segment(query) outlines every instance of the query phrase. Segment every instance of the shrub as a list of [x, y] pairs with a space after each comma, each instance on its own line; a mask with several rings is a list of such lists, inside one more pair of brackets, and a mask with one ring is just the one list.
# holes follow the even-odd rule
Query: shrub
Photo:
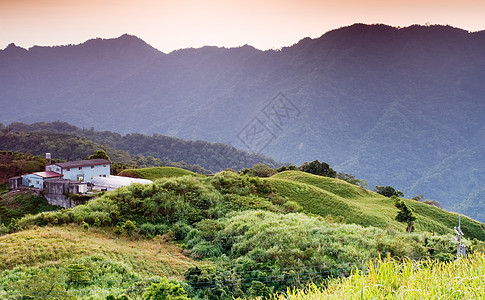
[[163, 277], [159, 283], [152, 283], [146, 290], [143, 294], [143, 299], [146, 300], [188, 300], [187, 295], [183, 288], [179, 284], [172, 281], [169, 281]]

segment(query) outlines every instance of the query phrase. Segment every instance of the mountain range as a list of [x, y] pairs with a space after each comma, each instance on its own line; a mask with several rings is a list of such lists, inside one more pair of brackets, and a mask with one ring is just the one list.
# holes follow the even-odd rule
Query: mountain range
[[62, 120], [78, 126], [127, 133], [161, 134], [187, 139], [226, 143], [236, 147], [271, 156], [277, 160], [296, 164], [317, 159], [327, 162], [335, 169], [366, 179], [370, 185], [392, 185], [410, 197], [420, 194], [439, 201], [446, 209], [461, 211], [484, 222], [485, 168], [485, 31], [471, 32], [448, 26], [414, 26], [399, 28], [382, 25], [356, 24], [328, 32], [316, 39], [305, 38], [293, 45], [276, 50], [261, 51], [247, 45], [236, 48], [204, 47], [163, 53], [134, 36], [126, 35], [113, 39], [93, 39], [79, 45], [21, 48], [12, 44], [0, 52], [0, 123]]

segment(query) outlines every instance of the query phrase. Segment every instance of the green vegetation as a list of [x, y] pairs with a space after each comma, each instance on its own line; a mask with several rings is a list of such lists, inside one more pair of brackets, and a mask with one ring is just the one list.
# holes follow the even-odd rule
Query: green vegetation
[[22, 217], [28, 214], [36, 214], [41, 212], [54, 211], [60, 208], [60, 207], [48, 204], [45, 198], [34, 194], [30, 191], [21, 191], [23, 192], [18, 192], [6, 194], [0, 194], [0, 215], [2, 224], [8, 225], [13, 219], [17, 219]]
[[403, 200], [396, 197], [395, 200], [395, 204], [394, 202], [395, 207], [399, 209], [396, 219], [397, 221], [407, 223], [408, 227], [407, 228], [407, 232], [412, 232], [414, 228], [413, 226], [416, 219], [416, 218], [413, 213], [414, 209], [408, 206]]
[[[349, 183], [337, 179], [319, 176], [297, 171], [287, 171], [275, 175], [267, 179], [277, 194], [296, 202], [308, 213], [315, 214], [325, 217], [329, 215], [346, 223], [352, 223], [383, 228], [392, 228], [405, 231], [407, 227], [395, 220], [398, 210], [394, 205], [394, 200]], [[414, 226], [416, 231], [426, 231], [441, 234], [453, 234], [453, 228], [458, 222], [458, 214], [450, 213], [436, 207], [412, 200], [402, 199], [408, 206], [413, 208], [416, 219]], [[466, 217], [462, 221], [462, 229], [466, 236], [473, 239], [485, 240], [485, 229], [483, 224]]]
[[400, 191], [394, 189], [393, 187], [389, 186], [375, 186], [374, 191], [386, 197], [394, 197], [392, 196], [399, 197], [404, 197], [404, 194]]
[[419, 262], [408, 260], [401, 262], [389, 258], [376, 264], [369, 264], [366, 272], [355, 270], [350, 277], [332, 282], [324, 289], [311, 285], [305, 290], [288, 290], [286, 294], [277, 295], [272, 298], [278, 300], [343, 299], [481, 299], [485, 293], [485, 257], [481, 253], [453, 262], [441, 262], [434, 260], [427, 260]]
[[[12, 177], [19, 176], [28, 173], [42, 171], [44, 170], [44, 167], [47, 161], [43, 158], [39, 156], [35, 156], [29, 153], [23, 153], [8, 151], [0, 151], [0, 187], [7, 183], [7, 190], [8, 188], [8, 179]], [[2, 194], [3, 188], [0, 188], [0, 195]]]
[[[164, 242], [160, 239], [146, 240], [133, 240], [124, 235], [117, 237], [108, 229], [97, 228], [93, 227], [88, 231], [77, 225], [50, 227], [37, 227], [8, 235], [0, 236], [0, 299], [17, 299], [21, 296], [31, 296], [50, 299], [53, 294], [63, 298], [70, 296], [85, 299], [104, 299], [110, 294], [120, 295], [125, 292], [132, 299], [141, 299], [142, 294], [151, 282], [160, 282], [160, 276], [180, 281], [188, 268], [197, 265], [202, 266], [208, 264], [196, 262], [184, 256], [179, 246]], [[48, 294], [53, 291], [57, 293]]]
[[172, 167], [153, 167], [149, 168], [131, 169], [126, 169], [119, 173], [120, 176], [124, 176], [131, 177], [147, 179], [152, 180], [152, 181], [157, 179], [173, 177], [179, 177], [189, 175], [189, 176], [204, 177], [202, 175], [189, 171], [178, 168]]
[[[69, 160], [84, 159], [98, 149], [104, 149], [114, 162], [121, 162], [146, 167], [157, 167], [163, 164], [186, 169], [203, 174], [209, 174], [207, 170], [220, 171], [229, 168], [237, 170], [250, 167], [256, 164], [262, 163], [276, 168], [279, 163], [268, 157], [258, 154], [252, 154], [221, 143], [211, 143], [203, 141], [189, 141], [167, 136], [156, 134], [149, 136], [137, 133], [124, 135], [108, 131], [96, 131], [92, 129], [82, 129], [64, 122], [57, 121], [55, 122], [40, 122], [32, 124], [19, 123], [15, 122], [0, 131], [0, 149], [26, 152], [28, 150], [35, 154], [42, 155], [46, 152], [51, 152], [58, 158]], [[177, 165], [170, 164], [175, 161]]]
[[[415, 233], [405, 233], [405, 225], [395, 220], [399, 210], [394, 206], [394, 198], [386, 197], [340, 179], [315, 175], [299, 171], [285, 171], [263, 179], [270, 169], [256, 166], [244, 172], [224, 171], [208, 177], [178, 169], [163, 167], [127, 170], [128, 174], [153, 179], [154, 183], [146, 185], [135, 184], [102, 194], [85, 204], [72, 208], [26, 216], [11, 223], [10, 229], [17, 232], [0, 237], [1, 268], [7, 270], [0, 278], [0, 282], [10, 280], [16, 266], [21, 265], [33, 272], [62, 272], [56, 287], [74, 295], [85, 293], [97, 284], [92, 278], [89, 264], [79, 263], [94, 256], [114, 262], [124, 261], [134, 275], [111, 288], [101, 287], [103, 296], [121, 297], [125, 294], [134, 300], [156, 294], [166, 295], [167, 290], [186, 290], [178, 296], [199, 299], [230, 299], [234, 297], [269, 297], [276, 292], [283, 292], [288, 288], [304, 288], [310, 282], [330, 284], [333, 277], [348, 276], [354, 270], [367, 270], [367, 263], [378, 258], [380, 253], [398, 259], [406, 257], [416, 260], [432, 258], [444, 261], [452, 261], [455, 251], [455, 244], [451, 242], [458, 219], [456, 215], [414, 200], [398, 199], [413, 211], [416, 218]], [[484, 225], [468, 218], [461, 218], [468, 253], [482, 251], [485, 239]], [[154, 275], [184, 281], [181, 286], [162, 280], [154, 281]], [[138, 293], [127, 293], [139, 284]], [[32, 279], [23, 275], [27, 283]]]

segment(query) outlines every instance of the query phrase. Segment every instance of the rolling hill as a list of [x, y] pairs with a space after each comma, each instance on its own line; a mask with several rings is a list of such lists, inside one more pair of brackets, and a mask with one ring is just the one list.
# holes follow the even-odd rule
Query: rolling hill
[[[41, 285], [49, 285], [48, 276], [63, 297], [76, 295], [82, 298], [105, 299], [108, 294], [128, 294], [136, 299], [150, 282], [160, 282], [160, 276], [181, 280], [183, 274], [183, 285], [193, 299], [227, 299], [267, 295], [276, 291], [283, 292], [292, 287], [304, 288], [309, 282], [350, 275], [355, 269], [364, 270], [369, 261], [380, 257], [381, 253], [397, 258], [452, 260], [457, 247], [451, 240], [458, 215], [412, 200], [404, 200], [416, 210], [416, 232], [406, 233], [403, 225], [394, 219], [397, 212], [391, 199], [338, 179], [323, 177], [296, 171], [285, 171], [268, 178], [253, 177], [230, 171], [219, 172], [213, 176], [204, 176], [170, 168], [137, 169], [139, 177], [156, 179], [149, 185], [134, 184], [105, 193], [83, 205], [72, 208], [26, 216], [12, 223], [7, 230], [12, 233], [0, 236], [0, 267], [5, 270], [0, 274], [0, 296], [26, 296]], [[485, 224], [463, 217], [462, 224], [468, 252], [479, 253], [485, 239]], [[4, 234], [6, 228], [0, 227]]]
[[367, 180], [370, 185], [393, 185], [409, 196], [424, 194], [426, 198], [437, 199], [446, 209], [465, 209], [461, 202], [473, 200], [473, 209], [466, 210], [474, 217], [483, 218], [477, 213], [484, 210], [481, 199], [474, 198], [483, 190], [485, 135], [484, 125], [485, 31], [471, 32], [447, 26], [413, 26], [398, 28], [382, 25], [355, 24], [328, 32], [316, 39], [305, 38], [293, 45], [278, 50], [260, 51], [248, 45], [229, 49], [206, 46], [198, 49], [182, 49], [165, 55], [134, 36], [126, 35], [113, 39], [93, 39], [79, 45], [23, 49], [12, 44], [0, 52], [0, 121], [5, 124], [15, 121], [29, 122], [63, 120], [82, 127], [116, 131], [120, 133], [157, 133], [186, 139], [219, 142], [269, 155], [277, 160], [298, 164], [316, 159], [327, 162], [337, 169]]

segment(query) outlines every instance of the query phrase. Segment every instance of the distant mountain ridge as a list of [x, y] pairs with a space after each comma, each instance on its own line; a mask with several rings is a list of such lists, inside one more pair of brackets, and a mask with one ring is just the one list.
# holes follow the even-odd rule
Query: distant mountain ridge
[[[485, 124], [483, 117], [485, 110], [485, 31], [471, 32], [447, 26], [412, 26], [400, 29], [384, 25], [356, 24], [331, 31], [315, 39], [305, 38], [294, 45], [280, 50], [261, 51], [249, 46], [234, 48], [205, 47], [162, 53], [135, 37], [126, 35], [110, 40], [95, 39], [75, 46], [18, 48], [12, 45], [0, 52], [0, 122], [7, 124], [13, 121], [31, 122], [61, 120], [80, 126], [127, 133], [138, 132], [150, 134], [155, 132], [187, 139], [198, 139], [244, 147], [243, 138], [257, 124], [267, 129], [266, 143], [250, 144], [248, 150], [265, 153], [280, 161], [290, 161], [296, 164], [315, 159], [328, 162], [337, 169], [368, 180], [370, 185], [392, 185], [404, 191], [407, 196], [422, 194], [440, 201], [446, 209], [460, 209], [460, 202], [485, 203], [480, 197], [485, 177]], [[288, 115], [277, 127], [266, 110], [280, 91], [300, 114]], [[472, 206], [472, 210], [479, 211], [485, 208]]]

